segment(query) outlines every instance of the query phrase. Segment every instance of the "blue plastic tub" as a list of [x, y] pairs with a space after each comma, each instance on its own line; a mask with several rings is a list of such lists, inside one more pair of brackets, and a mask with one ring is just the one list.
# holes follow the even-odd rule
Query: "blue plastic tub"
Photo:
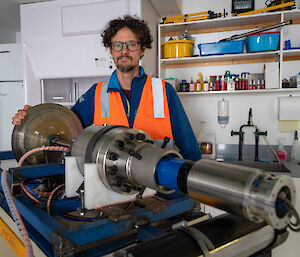
[[198, 44], [198, 47], [200, 51], [200, 55], [202, 56], [219, 55], [230, 54], [234, 54], [243, 53], [244, 49], [245, 40], [238, 40], [234, 41], [229, 41], [210, 43]]
[[266, 32], [268, 33], [264, 33], [254, 34], [252, 35], [247, 37], [246, 42], [246, 48], [247, 52], [253, 52], [268, 51], [277, 50], [279, 45], [279, 32]]

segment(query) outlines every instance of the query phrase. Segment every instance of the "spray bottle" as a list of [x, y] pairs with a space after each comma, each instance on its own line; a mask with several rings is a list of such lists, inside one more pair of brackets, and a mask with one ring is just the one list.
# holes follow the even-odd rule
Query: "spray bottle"
[[290, 161], [299, 161], [299, 159], [298, 159], [300, 156], [299, 157], [300, 149], [298, 138], [298, 133], [296, 130], [294, 133], [294, 139], [291, 150], [290, 155]]
[[278, 138], [278, 148], [276, 153], [278, 157], [281, 161], [285, 161], [287, 158], [287, 153], [284, 147], [284, 138]]

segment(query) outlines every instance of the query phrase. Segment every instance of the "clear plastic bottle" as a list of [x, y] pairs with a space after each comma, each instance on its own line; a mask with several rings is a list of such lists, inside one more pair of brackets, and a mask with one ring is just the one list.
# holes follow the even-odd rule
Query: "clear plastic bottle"
[[218, 101], [218, 123], [222, 126], [220, 127], [225, 128], [226, 126], [229, 122], [229, 102], [228, 100], [224, 100], [224, 97], [222, 100]]
[[276, 153], [278, 157], [281, 161], [285, 161], [287, 158], [287, 153], [284, 147], [284, 140], [283, 138], [279, 138], [278, 141], [278, 148]]
[[298, 138], [298, 133], [299, 132], [295, 131], [294, 138], [290, 154], [290, 161], [299, 161], [299, 159], [298, 159], [300, 156], [299, 157], [300, 149]]
[[215, 131], [210, 130], [205, 133], [203, 139], [201, 143], [201, 148], [202, 158], [205, 159], [215, 159], [216, 157], [216, 135]]
[[215, 159], [216, 157], [216, 132], [213, 130], [208, 130], [207, 127], [206, 122], [202, 121], [200, 121], [200, 127], [199, 132], [197, 138], [197, 142], [201, 151], [203, 160], [204, 159]]

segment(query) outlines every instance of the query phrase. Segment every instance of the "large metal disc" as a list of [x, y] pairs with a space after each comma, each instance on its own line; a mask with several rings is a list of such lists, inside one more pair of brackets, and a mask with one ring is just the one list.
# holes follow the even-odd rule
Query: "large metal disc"
[[[29, 109], [26, 117], [24, 121], [21, 125], [15, 126], [12, 135], [12, 150], [15, 157], [18, 160], [27, 152], [32, 149], [37, 147], [49, 145], [49, 141], [53, 136], [59, 138], [59, 140], [67, 144], [71, 144], [73, 139], [81, 132], [83, 128], [79, 119], [70, 109], [61, 105], [52, 103], [46, 103], [37, 105]], [[49, 152], [46, 154], [42, 152], [31, 154], [26, 160], [27, 164], [45, 163], [46, 158], [51, 160], [51, 157], [57, 156], [57, 153], [53, 152]]]

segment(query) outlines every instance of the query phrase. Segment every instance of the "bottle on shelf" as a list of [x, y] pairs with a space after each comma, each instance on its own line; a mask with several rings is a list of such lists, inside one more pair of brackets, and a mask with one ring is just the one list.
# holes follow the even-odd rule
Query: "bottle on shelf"
[[265, 89], [265, 83], [263, 79], [261, 82], [260, 90], [261, 89]]
[[243, 90], [244, 84], [244, 73], [241, 73], [241, 77], [239, 86], [239, 90]]
[[230, 77], [230, 75], [231, 75], [229, 70], [228, 70], [226, 71], [225, 72], [224, 78], [226, 82]]
[[225, 82], [224, 75], [222, 75], [221, 80], [221, 89], [219, 90], [223, 91], [226, 91], [226, 86]]
[[202, 91], [201, 83], [200, 83], [199, 79], [198, 79], [195, 85], [196, 86], [196, 90], [194, 90], [198, 92]]
[[254, 79], [253, 81], [252, 88], [253, 90], [257, 89], [256, 85], [256, 81]]
[[209, 91], [209, 84], [207, 78], [205, 78], [203, 84], [203, 91], [205, 91], [205, 92]]
[[217, 76], [216, 81], [216, 91], [220, 91], [220, 78], [221, 77]]
[[257, 82], [257, 88], [255, 89], [261, 89], [261, 84], [259, 79]]
[[237, 75], [235, 82], [235, 90], [238, 90], [239, 89], [239, 85], [240, 81]]
[[189, 90], [190, 92], [194, 92], [195, 90], [195, 84], [193, 80], [193, 79], [192, 77], [189, 85]]
[[201, 90], [200, 91], [204, 90], [203, 89], [203, 77], [201, 72], [199, 72], [198, 74], [200, 85], [201, 83]]
[[189, 92], [189, 83], [186, 82], [186, 80], [182, 80], [181, 84], [180, 85], [180, 91], [183, 92]]
[[235, 90], [235, 86], [234, 75], [231, 75], [229, 79], [228, 78], [227, 87], [227, 91], [234, 91]]
[[253, 88], [253, 81], [251, 79], [249, 82], [249, 90], [252, 90]]
[[244, 85], [244, 90], [248, 90], [249, 89], [248, 82], [249, 84], [248, 79], [248, 74], [249, 73], [245, 72]]

